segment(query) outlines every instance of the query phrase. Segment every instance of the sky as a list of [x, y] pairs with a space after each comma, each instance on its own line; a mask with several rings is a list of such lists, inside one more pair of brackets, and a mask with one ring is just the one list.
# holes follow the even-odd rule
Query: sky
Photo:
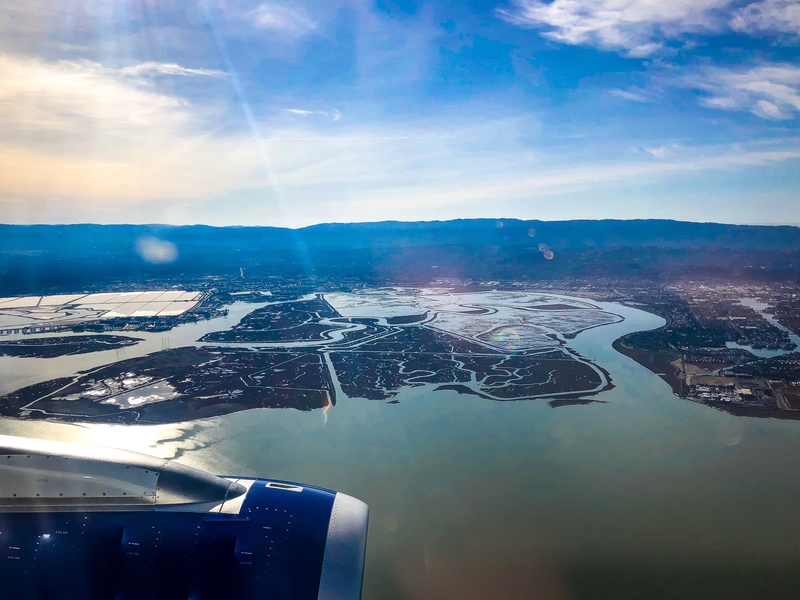
[[143, 223], [302, 226], [322, 222], [478, 218], [564, 219], [653, 218], [759, 224], [800, 224], [800, 0], [478, 0], [414, 2], [403, 0], [242, 1], [224, 0], [2, 0], [0, 14], [0, 223]]

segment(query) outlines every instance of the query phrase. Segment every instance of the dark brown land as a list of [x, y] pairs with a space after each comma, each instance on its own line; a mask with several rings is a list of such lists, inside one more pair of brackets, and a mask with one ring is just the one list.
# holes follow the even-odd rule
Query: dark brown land
[[[336, 405], [334, 376], [347, 396], [375, 400], [392, 400], [406, 387], [437, 385], [436, 389], [453, 390], [497, 401], [514, 401], [541, 398], [558, 398], [556, 406], [613, 388], [608, 372], [559, 348], [519, 351], [500, 350], [414, 321], [382, 327], [376, 319], [344, 319], [319, 297], [309, 300], [272, 304], [250, 314], [232, 330], [207, 335], [203, 340], [219, 340], [220, 346], [179, 348], [119, 362], [68, 378], [27, 387], [5, 396], [0, 403], [0, 414], [17, 418], [134, 423], [180, 422], [255, 408], [293, 408], [306, 411]], [[302, 341], [303, 346], [253, 349], [225, 343], [237, 341]], [[347, 327], [343, 339], [333, 342], [318, 332]]]
[[5, 341], [0, 340], [0, 356], [6, 356], [28, 358], [51, 358], [112, 350], [134, 345], [143, 339], [123, 336], [109, 335], [85, 335], [83, 336], [66, 336], [11, 340]]

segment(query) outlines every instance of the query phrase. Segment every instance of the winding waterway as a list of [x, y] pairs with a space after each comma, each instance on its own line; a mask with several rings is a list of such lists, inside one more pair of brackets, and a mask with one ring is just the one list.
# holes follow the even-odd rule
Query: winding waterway
[[[800, 423], [735, 417], [675, 397], [659, 377], [612, 349], [611, 343], [625, 333], [659, 327], [663, 319], [633, 308], [596, 302], [625, 321], [584, 331], [568, 346], [607, 370], [616, 387], [593, 398], [608, 402], [551, 409], [546, 401], [496, 402], [427, 387], [402, 389], [397, 404], [351, 399], [339, 393], [336, 406], [327, 411], [252, 410], [203, 421], [167, 426], [81, 425], [0, 420], [0, 432], [119, 446], [169, 457], [219, 473], [266, 476], [316, 484], [359, 496], [371, 506], [364, 599], [442, 599], [791, 597], [798, 584], [795, 566], [800, 558]], [[122, 350], [49, 360], [46, 375], [36, 359], [0, 359], [2, 391], [107, 362], [139, 354], [144, 344]], [[207, 331], [227, 329], [255, 306], [236, 304], [224, 322], [198, 323], [147, 338], [145, 351], [161, 350], [161, 337], [173, 348], [196, 340]]]
[[726, 342], [728, 348], [744, 349], [758, 357], [763, 358], [771, 358], [784, 355], [796, 351], [800, 348], [800, 337], [791, 330], [780, 323], [769, 313], [765, 312], [771, 305], [763, 303], [753, 298], [742, 298], [740, 303], [754, 310], [776, 328], [786, 333], [793, 344], [795, 348], [788, 350], [780, 349], [754, 348], [748, 345], [743, 345], [733, 342]]

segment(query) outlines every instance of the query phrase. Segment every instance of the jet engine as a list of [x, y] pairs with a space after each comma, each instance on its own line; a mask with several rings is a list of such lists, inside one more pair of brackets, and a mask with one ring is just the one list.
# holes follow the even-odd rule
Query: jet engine
[[127, 451], [0, 435], [0, 597], [18, 600], [358, 600], [361, 595], [369, 507], [351, 496], [308, 485], [277, 480], [217, 476], [171, 461]]

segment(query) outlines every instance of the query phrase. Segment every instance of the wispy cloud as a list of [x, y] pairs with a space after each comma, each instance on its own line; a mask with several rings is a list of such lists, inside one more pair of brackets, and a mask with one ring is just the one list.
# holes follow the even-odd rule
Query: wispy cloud
[[563, 43], [593, 45], [601, 48], [626, 51], [630, 56], [640, 58], [653, 54], [662, 47], [661, 40], [672, 38], [687, 32], [716, 28], [718, 20], [716, 11], [731, 4], [732, 0], [557, 0], [549, 2], [541, 0], [514, 0], [510, 8], [497, 8], [497, 15], [514, 24], [525, 27], [544, 29], [545, 36]]
[[[11, 55], [0, 55], [0, 128], [4, 133], [0, 142], [0, 208], [7, 209], [10, 198], [23, 198], [28, 200], [57, 198], [77, 209], [95, 210], [98, 205], [119, 202], [119, 207], [150, 198], [182, 197], [193, 189], [201, 194], [199, 183], [222, 189], [231, 184], [203, 153], [202, 148], [210, 149], [208, 133], [214, 129], [203, 111], [182, 97], [157, 91], [153, 84], [90, 61], [47, 61]], [[218, 162], [225, 163], [229, 154], [236, 157], [238, 144], [218, 144]], [[186, 167], [192, 158], [198, 159], [194, 183]], [[221, 178], [218, 184], [204, 176], [203, 169]]]
[[640, 89], [631, 89], [627, 90], [617, 89], [610, 89], [609, 93], [625, 100], [643, 103], [648, 103], [653, 101], [653, 100], [650, 94], [644, 90]]
[[679, 81], [683, 86], [709, 94], [701, 100], [701, 104], [709, 108], [731, 111], [748, 111], [764, 119], [777, 120], [793, 119], [800, 110], [800, 67], [790, 64], [770, 64], [750, 68], [728, 69], [720, 67], [706, 68]]
[[149, 87], [143, 87], [124, 80], [117, 73], [91, 61], [61, 61], [53, 63], [35, 59], [0, 54], [0, 125], [6, 133], [16, 131], [84, 131], [87, 123], [102, 123], [104, 130], [146, 126], [175, 129], [189, 120], [188, 102], [181, 98], [160, 93]]
[[317, 29], [317, 24], [311, 19], [303, 8], [295, 6], [291, 7], [274, 2], [267, 2], [260, 5], [248, 13], [248, 17], [257, 28], [268, 30], [272, 30], [298, 36], [307, 34]]
[[646, 155], [659, 160], [663, 160], [669, 158], [676, 158], [677, 151], [680, 147], [678, 144], [673, 143], [657, 146], [637, 146], [632, 148], [632, 151], [637, 154]]
[[631, 48], [627, 52], [627, 56], [631, 58], [646, 58], [663, 49], [664, 44], [660, 42], [649, 42], [637, 45]]
[[217, 77], [225, 77], [226, 73], [222, 70], [189, 68], [172, 63], [146, 62], [119, 69], [118, 72], [124, 75], [141, 76], [154, 75], [175, 76], [190, 77], [194, 76]]
[[660, 147], [644, 147], [643, 150], [655, 158], [662, 159], [666, 157], [668, 152], [670, 148], [666, 146], [662, 146]]
[[664, 158], [666, 155], [666, 148], [662, 147], [660, 148], [645, 148], [644, 150], [656, 158]]
[[800, 34], [800, 3], [796, 0], [762, 0], [751, 4], [736, 11], [730, 23], [734, 30], [750, 33], [762, 32], [774, 32], [794, 34]]
[[545, 30], [543, 35], [559, 42], [576, 45], [589, 45], [608, 50], [620, 51], [633, 58], [645, 58], [658, 53], [671, 40], [679, 39], [687, 33], [720, 33], [732, 30], [755, 35], [770, 32], [796, 35], [800, 33], [800, 3], [796, 0], [759, 0], [745, 5], [733, 0], [512, 0], [511, 6], [498, 8], [496, 12], [502, 19], [519, 26]]
[[341, 120], [341, 114], [339, 110], [333, 109], [330, 111], [301, 109], [295, 108], [283, 109], [288, 113], [304, 117], [316, 116], [320, 116], [328, 118], [335, 122]]
[[289, 113], [302, 116], [309, 116], [319, 114], [320, 111], [314, 111], [310, 110], [300, 109], [289, 108], [284, 110]]
[[[730, 148], [709, 148], [678, 160], [653, 161], [646, 164], [625, 162], [605, 161], [568, 168], [553, 169], [507, 178], [466, 181], [458, 186], [437, 185], [400, 187], [372, 193], [363, 199], [345, 199], [335, 207], [339, 211], [370, 215], [371, 219], [408, 218], [408, 213], [434, 215], [437, 211], [458, 206], [461, 215], [486, 216], [497, 215], [498, 211], [487, 210], [487, 206], [519, 206], [519, 200], [530, 206], [545, 206], [550, 218], [575, 218], [567, 214], [560, 213], [553, 205], [559, 203], [531, 204], [531, 200], [538, 198], [546, 199], [579, 192], [596, 191], [617, 184], [643, 183], [665, 177], [685, 176], [712, 171], [773, 165], [800, 160], [800, 150], [757, 150], [743, 151]], [[595, 218], [609, 218], [609, 206], [605, 205]], [[528, 215], [541, 217], [542, 213], [540, 209]]]

